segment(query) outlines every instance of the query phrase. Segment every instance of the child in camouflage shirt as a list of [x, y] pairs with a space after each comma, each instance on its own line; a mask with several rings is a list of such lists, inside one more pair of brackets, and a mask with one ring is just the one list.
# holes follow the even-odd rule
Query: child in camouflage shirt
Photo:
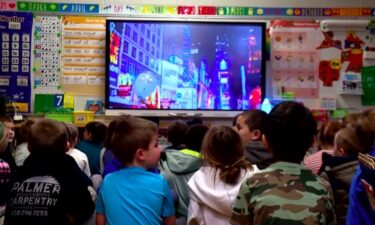
[[283, 225], [333, 224], [336, 224], [333, 206], [332, 191], [328, 183], [313, 174], [312, 171], [301, 166], [301, 162], [307, 150], [313, 144], [316, 127], [316, 123], [310, 111], [301, 104], [289, 101], [281, 103], [274, 108], [270, 113], [263, 138], [266, 148], [272, 151], [276, 163], [272, 164], [264, 170], [243, 182], [234, 207], [232, 212], [231, 223], [233, 225], [245, 224], [268, 225], [274, 224]]

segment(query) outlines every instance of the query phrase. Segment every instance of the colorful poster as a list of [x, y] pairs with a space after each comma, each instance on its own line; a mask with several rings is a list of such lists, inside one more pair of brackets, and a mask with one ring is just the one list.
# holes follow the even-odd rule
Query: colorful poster
[[284, 97], [285, 93], [292, 94], [296, 98], [314, 99], [318, 97], [318, 82], [319, 56], [315, 46], [319, 44], [319, 29], [318, 31], [319, 24], [314, 21], [272, 21], [270, 31], [271, 43], [271, 47], [272, 89], [273, 98], [279, 99]]
[[96, 114], [103, 114], [103, 109], [104, 105], [103, 101], [99, 100], [86, 100], [86, 104], [85, 109], [87, 111], [91, 111], [95, 113]]
[[77, 95], [81, 94], [86, 95], [104, 95], [105, 69], [105, 18], [93, 17], [81, 17], [70, 16], [62, 18], [62, 87], [63, 91], [69, 92]]
[[61, 39], [61, 19], [57, 16], [36, 16], [34, 19], [34, 66], [33, 70], [34, 74], [34, 88], [43, 87], [60, 87], [60, 81]]
[[30, 108], [30, 97], [31, 93], [30, 82], [30, 54], [31, 44], [32, 22], [32, 13], [12, 12], [0, 12], [0, 30], [1, 35], [0, 39], [1, 45], [0, 56], [1, 60], [0, 77], [0, 94], [6, 94], [9, 101], [15, 102], [20, 112], [29, 112]]

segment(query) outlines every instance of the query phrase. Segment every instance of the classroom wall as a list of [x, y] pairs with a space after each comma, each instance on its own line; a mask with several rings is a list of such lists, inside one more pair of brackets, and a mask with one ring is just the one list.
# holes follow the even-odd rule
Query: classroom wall
[[[65, 0], [66, 3], [88, 3], [111, 4], [126, 4], [145, 5], [149, 4], [154, 5], [182, 5], [217, 6], [237, 6], [260, 7], [314, 7], [321, 8], [322, 6], [327, 7], [353, 8], [368, 7], [375, 7], [375, 1], [371, 0], [362, 0], [358, 1], [348, 0], [337, 0], [333, 1], [319, 0], [311, 1], [313, 0], [258, 0], [251, 1], [241, 0], [230, 1], [220, 0], [204, 0], [196, 1], [198, 0], [187, 1], [179, 0], [181, 1], [165, 0], [161, 1], [155, 0], [128, 0], [130, 1], [112, 0], [108, 1], [102, 0], [94, 0], [90, 1], [80, 0]], [[361, 103], [361, 95], [337, 95], [338, 107], [353, 110], [361, 109], [364, 108]], [[75, 108], [78, 110], [83, 110], [85, 106], [85, 100], [90, 99], [101, 99], [104, 97], [86, 96], [83, 95], [75, 97]], [[271, 97], [271, 82], [272, 72], [269, 61], [267, 61], [266, 66], [267, 75], [266, 78], [266, 86], [267, 90], [266, 95]], [[47, 88], [43, 89], [40, 89], [36, 91], [32, 90], [32, 95], [36, 93], [55, 93], [55, 91]], [[254, 17], [248, 18], [252, 20], [277, 19], [276, 18]], [[330, 89], [324, 89], [323, 87], [322, 91], [329, 95], [334, 95], [335, 93]], [[315, 107], [318, 103], [316, 101], [312, 102], [306, 101], [307, 105], [311, 105]], [[61, 2], [63, 1], [47, 0], [40, 0], [37, 2]], [[212, 120], [211, 123], [220, 124], [222, 120]], [[347, 17], [342, 17], [340, 18], [333, 18], [340, 20], [347, 20]], [[372, 65], [372, 62], [368, 63], [365, 62], [365, 65]], [[224, 124], [228, 124], [229, 120], [225, 120]], [[295, 19], [297, 18], [288, 17], [288, 19]], [[316, 18], [307, 18], [311, 20]], [[204, 19], [205, 15], [200, 18]]]
[[[95, 3], [118, 4], [132, 4], [143, 5], [147, 4], [164, 5], [191, 5], [224, 6], [234, 6], [275, 7], [341, 7], [339, 8], [351, 7], [355, 8], [358, 7], [375, 7], [375, 2], [372, 0], [310, 0], [229, 0], [231, 1], [225, 0], [129, 0], [125, 1], [121, 0], [92, 0], [88, 1], [84, 0], [65, 0], [64, 3]], [[60, 2], [53, 0], [39, 0], [39, 2]]]

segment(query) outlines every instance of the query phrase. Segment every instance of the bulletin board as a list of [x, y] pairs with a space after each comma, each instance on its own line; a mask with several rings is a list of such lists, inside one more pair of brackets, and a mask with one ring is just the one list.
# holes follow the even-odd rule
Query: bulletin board
[[104, 95], [105, 79], [105, 18], [99, 17], [88, 17], [66, 16], [62, 18], [62, 91], [73, 93], [77, 95], [93, 95], [102, 96]]
[[319, 22], [314, 21], [271, 21], [270, 35], [271, 37], [271, 57], [272, 91], [272, 97], [276, 99], [281, 99], [287, 94], [294, 98], [303, 99], [312, 99], [317, 98], [319, 93], [317, 73], [318, 68], [319, 55], [316, 48], [320, 40]]
[[[370, 20], [335, 21], [331, 20], [321, 21], [321, 29], [322, 41], [317, 47], [320, 53], [321, 59], [319, 66], [320, 99], [325, 97], [335, 99], [339, 108], [361, 108], [362, 104], [363, 88], [363, 79], [362, 68], [365, 66], [370, 66], [375, 64], [375, 60], [363, 56], [367, 48], [372, 46], [375, 47], [374, 43], [370, 39], [368, 27]], [[354, 101], [357, 105], [352, 105]]]
[[[54, 93], [56, 100], [62, 94], [74, 99], [80, 99], [80, 107], [89, 108], [103, 104], [105, 76], [105, 16], [159, 16], [204, 16], [208, 18], [223, 17], [244, 19], [253, 18], [258, 19], [283, 17], [287, 19], [332, 17], [346, 19], [352, 17], [368, 19], [375, 16], [375, 8], [340, 8], [258, 7], [234, 6], [168, 5], [132, 4], [90, 4], [52, 3], [32, 1], [0, 0], [0, 16], [5, 19], [1, 19], [1, 44], [0, 93], [6, 94], [24, 112], [30, 111], [30, 104], [33, 100], [33, 93]], [[292, 98], [301, 99], [306, 103], [310, 101], [321, 101], [325, 104], [315, 104], [315, 108], [332, 109], [336, 108], [336, 99], [344, 99], [347, 95], [362, 97], [362, 80], [361, 67], [375, 65], [374, 59], [364, 57], [363, 61], [359, 59], [357, 54], [365, 56], [366, 52], [375, 55], [374, 32], [364, 29], [355, 31], [349, 34], [347, 30], [327, 30], [320, 27], [313, 21], [300, 23], [288, 22], [275, 25], [271, 35], [271, 72], [266, 73], [272, 77], [271, 85], [273, 98], [282, 98], [283, 93], [293, 93]], [[9, 17], [24, 18], [16, 30]], [[66, 101], [66, 105], [72, 106], [72, 101]], [[6, 32], [12, 36], [7, 37]], [[354, 48], [349, 44], [354, 43]]]
[[1, 61], [0, 76], [0, 94], [7, 95], [7, 101], [12, 103], [20, 112], [29, 112], [30, 106], [31, 90], [30, 85], [30, 66], [32, 26], [33, 21], [31, 13], [21, 12], [0, 12], [0, 29], [1, 33], [0, 46], [1, 47], [0, 54]]

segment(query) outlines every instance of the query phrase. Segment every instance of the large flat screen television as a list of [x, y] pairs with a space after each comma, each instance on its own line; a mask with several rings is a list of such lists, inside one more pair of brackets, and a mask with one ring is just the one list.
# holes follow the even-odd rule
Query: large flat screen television
[[231, 117], [239, 112], [244, 110], [258, 108], [263, 98], [265, 82], [265, 23], [259, 22], [235, 21], [211, 21], [204, 19], [200, 21], [183, 19], [165, 20], [142, 19], [108, 19], [106, 25], [106, 115], [131, 114], [141, 116], [168, 116], [172, 115], [189, 116], [224, 117]]

